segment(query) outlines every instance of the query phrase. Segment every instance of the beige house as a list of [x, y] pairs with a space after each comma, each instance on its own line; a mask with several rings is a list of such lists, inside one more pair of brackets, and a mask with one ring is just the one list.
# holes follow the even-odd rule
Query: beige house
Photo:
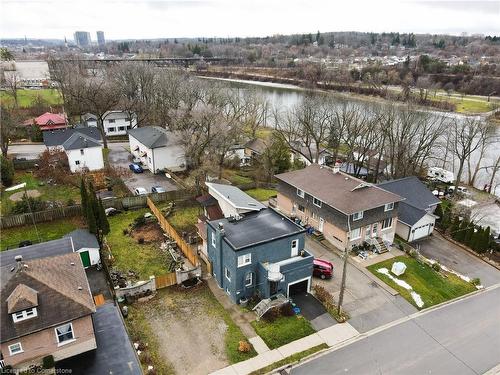
[[32, 364], [40, 363], [45, 356], [52, 355], [56, 361], [71, 357], [96, 348], [92, 315], [96, 310], [80, 255], [76, 252], [62, 255], [32, 260], [24, 262], [20, 256], [16, 257], [16, 265], [8, 272], [2, 272], [0, 297], [1, 305], [1, 335], [0, 340], [1, 344], [2, 366], [10, 365], [16, 368], [25, 368]]
[[312, 164], [303, 169], [276, 175], [278, 182], [277, 208], [288, 216], [298, 219], [302, 225], [312, 227], [323, 235], [327, 240], [340, 249], [366, 242], [375, 246], [378, 251], [382, 252], [387, 250], [386, 245], [393, 242], [396, 228], [398, 204], [403, 198], [396, 194], [384, 190], [374, 185], [353, 177], [340, 171], [339, 168], [333, 168]]

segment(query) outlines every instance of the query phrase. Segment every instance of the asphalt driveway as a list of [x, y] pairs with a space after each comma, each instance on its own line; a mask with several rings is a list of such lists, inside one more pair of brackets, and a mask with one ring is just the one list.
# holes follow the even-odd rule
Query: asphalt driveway
[[[349, 262], [347, 268], [346, 291], [345, 289], [343, 308], [347, 311], [351, 318], [349, 322], [355, 329], [362, 333], [366, 332], [370, 330], [411, 314], [418, 310], [399, 295], [394, 296], [390, 294], [356, 267]], [[339, 294], [342, 271], [342, 260], [337, 254], [307, 236], [305, 248], [316, 257], [327, 260], [333, 263], [334, 267], [334, 277], [330, 280], [321, 280], [317, 278], [313, 278], [313, 283], [317, 283], [323, 285], [334, 297], [337, 302]]]
[[472, 278], [478, 277], [483, 285], [487, 287], [495, 284], [500, 283], [500, 271], [487, 263], [446, 239], [438, 232], [434, 231], [431, 237], [416, 243], [413, 245], [419, 247], [421, 254], [428, 258], [435, 259], [445, 266], [456, 271]]
[[141, 368], [136, 356], [133, 348], [126, 331], [118, 309], [111, 301], [98, 307], [94, 317], [94, 326], [97, 345], [97, 349], [87, 353], [61, 361], [56, 364], [56, 371], [62, 373], [70, 369], [72, 375], [84, 375], [118, 374], [131, 375], [142, 374]]
[[[125, 184], [131, 192], [138, 187], [143, 187], [150, 193], [153, 186], [162, 186], [167, 191], [177, 190], [178, 188], [176, 184], [161, 174], [156, 175], [146, 170], [142, 173], [136, 174], [131, 172], [123, 178]], [[108, 157], [109, 163], [113, 166], [122, 167], [128, 170], [131, 162], [131, 155], [127, 148], [130, 145], [127, 143], [109, 143], [108, 146], [110, 150]]]
[[312, 294], [308, 293], [301, 293], [295, 295], [291, 297], [293, 303], [301, 309], [301, 314], [308, 320], [316, 331], [329, 327], [337, 323], [326, 310], [322, 304]]

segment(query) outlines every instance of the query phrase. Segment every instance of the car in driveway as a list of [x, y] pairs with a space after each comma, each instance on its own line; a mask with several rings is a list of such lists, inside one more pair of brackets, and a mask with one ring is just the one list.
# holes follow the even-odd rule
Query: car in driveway
[[129, 165], [129, 169], [135, 173], [143, 173], [144, 171], [142, 167], [138, 164], [136, 163], [132, 163]]
[[135, 188], [133, 192], [134, 194], [134, 195], [138, 196], [143, 195], [147, 195], [148, 193], [146, 189], [142, 187], [138, 187], [136, 188]]
[[333, 277], [333, 265], [331, 262], [317, 258], [316, 257], [313, 261], [313, 276], [318, 277], [322, 279], [329, 279]]
[[165, 193], [166, 191], [166, 189], [160, 186], [154, 186], [151, 188], [151, 192], [154, 193]]

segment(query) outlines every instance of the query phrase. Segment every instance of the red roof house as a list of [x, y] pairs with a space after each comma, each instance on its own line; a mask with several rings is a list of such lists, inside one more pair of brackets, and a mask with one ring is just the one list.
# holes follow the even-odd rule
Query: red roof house
[[37, 117], [24, 123], [27, 125], [31, 125], [34, 124], [39, 126], [42, 131], [53, 130], [58, 129], [62, 129], [67, 127], [67, 122], [66, 118], [64, 114], [56, 114], [47, 112]]

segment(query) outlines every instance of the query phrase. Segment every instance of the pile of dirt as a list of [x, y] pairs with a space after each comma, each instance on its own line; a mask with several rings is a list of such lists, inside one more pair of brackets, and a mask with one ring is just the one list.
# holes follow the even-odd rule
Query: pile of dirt
[[140, 238], [144, 238], [144, 243], [160, 242], [164, 240], [163, 232], [159, 224], [155, 222], [151, 222], [136, 228], [131, 231], [131, 237], [137, 240]]

